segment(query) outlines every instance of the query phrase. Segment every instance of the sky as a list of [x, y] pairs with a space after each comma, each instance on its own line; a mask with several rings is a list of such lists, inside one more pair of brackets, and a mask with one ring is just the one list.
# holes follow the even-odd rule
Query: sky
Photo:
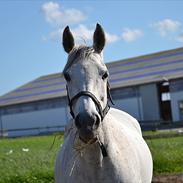
[[76, 44], [85, 43], [92, 46], [92, 38], [96, 23], [100, 23], [105, 31], [107, 42], [104, 51], [104, 59], [105, 63], [123, 59], [181, 47], [183, 46], [183, 1], [179, 0], [153, 0], [155, 1], [146, 0], [142, 1], [138, 0], [118, 0], [114, 1], [106, 0], [82, 0], [78, 1], [64, 0], [57, 1], [25, 0], [0, 0], [0, 90], [0, 96], [21, 86], [41, 76], [55, 73], [62, 72], [64, 65], [66, 64], [67, 56], [62, 47], [62, 32], [65, 26], [69, 25], [75, 39]]

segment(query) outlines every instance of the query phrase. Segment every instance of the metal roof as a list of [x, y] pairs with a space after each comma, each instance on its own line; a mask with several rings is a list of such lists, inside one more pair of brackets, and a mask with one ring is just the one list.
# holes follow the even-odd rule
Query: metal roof
[[[106, 64], [109, 70], [111, 87], [112, 89], [121, 87], [125, 87], [143, 84], [162, 81], [167, 80], [175, 79], [183, 77], [183, 47], [175, 49], [146, 55], [122, 60], [109, 63]], [[0, 106], [4, 106], [41, 100], [62, 97], [66, 95], [65, 86], [65, 82], [62, 73], [53, 74], [40, 77], [0, 97]]]

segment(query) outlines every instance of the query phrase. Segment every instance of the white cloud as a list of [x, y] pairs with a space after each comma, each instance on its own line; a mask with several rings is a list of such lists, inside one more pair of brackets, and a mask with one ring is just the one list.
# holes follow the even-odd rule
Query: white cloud
[[[85, 25], [80, 24], [79, 26], [71, 29], [71, 31], [74, 37], [76, 43], [80, 43], [82, 42], [83, 44], [83, 40], [86, 41], [91, 41], [93, 36], [93, 31], [92, 29], [88, 29]], [[55, 30], [51, 32], [50, 32], [48, 36], [42, 36], [42, 40], [45, 41], [46, 41], [50, 40], [55, 42], [56, 41], [61, 41], [63, 29], [57, 29], [59, 30]]]
[[44, 14], [46, 21], [50, 23], [50, 24], [57, 25], [57, 26], [69, 24], [69, 25], [74, 24], [80, 23], [81, 22], [86, 19], [86, 16], [79, 10], [73, 8], [69, 9], [65, 9], [61, 7], [60, 6], [58, 3], [50, 1], [51, 2], [44, 3], [42, 6], [42, 10]]
[[[80, 25], [76, 27], [71, 29], [71, 31], [75, 39], [75, 42], [78, 43], [83, 43], [83, 41], [87, 41], [92, 42], [94, 30], [94, 28], [91, 29], [86, 26], [82, 24], [80, 24]], [[45, 41], [49, 40], [54, 41], [61, 41], [61, 37], [62, 33], [63, 30], [59, 29], [54, 31], [53, 31], [47, 36], [42, 36], [42, 40]], [[112, 43], [117, 41], [120, 40], [120, 36], [113, 34], [111, 34], [107, 32], [105, 32], [107, 43]]]
[[[72, 30], [73, 34], [74, 35], [76, 39], [81, 38], [83, 38], [85, 40], [92, 40], [93, 38], [94, 29], [90, 29], [84, 25], [79, 25], [79, 26]], [[107, 32], [105, 32], [106, 38], [107, 43], [110, 43], [118, 41], [120, 39], [119, 36], [115, 35], [116, 34], [111, 34]]]
[[137, 29], [133, 29], [125, 28], [122, 33], [122, 39], [126, 42], [131, 42], [135, 41], [141, 37], [143, 36], [143, 32], [141, 30]]
[[61, 37], [62, 33], [61, 35], [62, 31], [63, 30], [59, 29], [51, 32], [50, 31], [49, 38], [52, 42], [53, 41], [61, 41]]
[[74, 28], [74, 29], [71, 30], [73, 34], [73, 36], [76, 38], [74, 39], [81, 40], [81, 39], [88, 40], [92, 40], [93, 34], [93, 29], [90, 29], [86, 27], [87, 26], [80, 24], [82, 25], [78, 25], [80, 26]]
[[178, 21], [170, 19], [164, 19], [164, 20], [153, 23], [152, 26], [153, 27], [159, 32], [161, 36], [165, 36], [169, 33], [172, 33], [178, 31], [181, 26], [181, 23]]
[[176, 39], [176, 41], [181, 42], [183, 43], [183, 33], [182, 33], [178, 35]]
[[[58, 28], [59, 27], [61, 27], [61, 29], [56, 29], [51, 32], [46, 36], [42, 36], [42, 40], [45, 41], [51, 40], [52, 41], [60, 41], [61, 39], [62, 30], [66, 25], [70, 25], [74, 26], [71, 30], [75, 38], [76, 42], [76, 43], [80, 43], [84, 41], [88, 41], [91, 42], [93, 38], [93, 35], [95, 27], [93, 25], [91, 28], [80, 23], [83, 21], [87, 18], [85, 14], [81, 11], [77, 9], [71, 8], [67, 9], [63, 7], [58, 3], [56, 2], [50, 1], [45, 3], [44, 3], [41, 8], [44, 15], [45, 19], [49, 24], [54, 25]], [[123, 39], [124, 41], [129, 42], [135, 41], [138, 38], [142, 36], [142, 32], [140, 30], [136, 29], [135, 30], [125, 29], [122, 35], [112, 34], [105, 31], [106, 39], [107, 43], [113, 43]]]
[[106, 32], [105, 34], [106, 36], [107, 43], [111, 43], [116, 42], [120, 40], [120, 36], [114, 34], [110, 34]]
[[55, 30], [49, 33], [47, 36], [43, 35], [42, 38], [43, 41], [53, 41], [54, 42], [61, 41], [62, 30], [60, 29], [56, 30]]

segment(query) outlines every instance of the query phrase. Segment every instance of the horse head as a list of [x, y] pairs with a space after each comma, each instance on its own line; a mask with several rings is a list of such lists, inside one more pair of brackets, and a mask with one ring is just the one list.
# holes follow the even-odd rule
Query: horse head
[[63, 45], [64, 49], [68, 54], [68, 60], [66, 65], [63, 71], [63, 74], [67, 84], [66, 85], [68, 98], [70, 109], [71, 114], [74, 119], [79, 135], [80, 139], [86, 142], [96, 139], [97, 135], [97, 131], [101, 124], [105, 116], [109, 109], [108, 102], [108, 77], [109, 73], [103, 61], [103, 56], [102, 51], [105, 45], [105, 35], [103, 30], [101, 26], [97, 23], [93, 38], [93, 46], [79, 45], [75, 45], [74, 39], [72, 34], [68, 26], [64, 29], [63, 36]]

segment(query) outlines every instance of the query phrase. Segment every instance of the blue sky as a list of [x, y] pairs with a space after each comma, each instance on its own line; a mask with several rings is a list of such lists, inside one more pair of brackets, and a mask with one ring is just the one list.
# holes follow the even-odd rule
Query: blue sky
[[114, 61], [122, 59], [146, 54], [164, 50], [172, 49], [183, 46], [183, 1], [170, 0], [168, 1], [140, 1], [136, 0], [122, 1], [74, 1], [14, 1], [6, 1], [0, 0], [0, 22], [1, 26], [0, 35], [0, 96], [40, 76], [60, 72], [63, 68], [66, 62], [66, 54], [63, 50], [61, 43], [61, 32], [66, 25], [69, 25], [75, 37], [77, 43], [83, 42], [83, 38], [88, 44], [92, 45], [92, 36], [97, 22], [101, 24], [106, 32], [107, 42], [104, 52], [104, 56], [105, 62]]

